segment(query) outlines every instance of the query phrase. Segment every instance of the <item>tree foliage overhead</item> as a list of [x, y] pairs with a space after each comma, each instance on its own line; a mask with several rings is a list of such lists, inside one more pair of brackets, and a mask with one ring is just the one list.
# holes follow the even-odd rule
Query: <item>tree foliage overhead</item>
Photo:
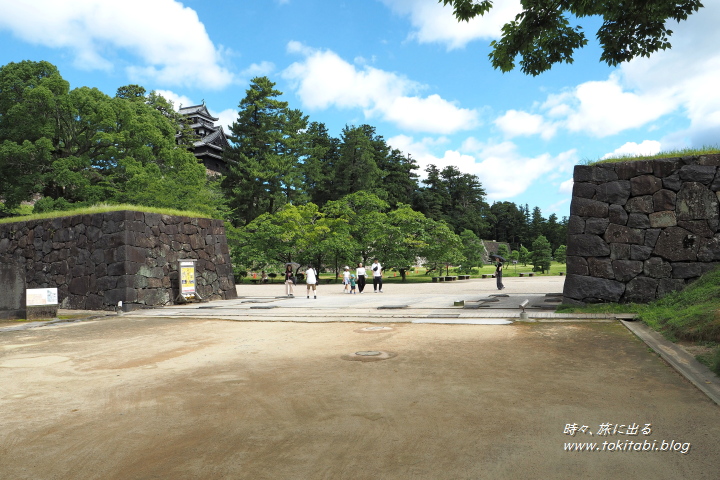
[[[489, 56], [494, 68], [507, 72], [515, 68], [516, 59], [520, 56], [520, 66], [523, 73], [535, 76], [548, 70], [556, 63], [572, 63], [574, 51], [585, 46], [588, 41], [581, 27], [570, 25], [570, 17], [580, 19], [593, 16], [601, 17], [603, 22], [596, 35], [602, 48], [601, 61], [613, 66], [636, 57], [649, 57], [652, 53], [672, 47], [669, 38], [673, 33], [666, 25], [670, 20], [683, 21], [704, 6], [699, 0], [520, 0], [524, 10], [503, 27], [501, 39], [490, 43], [493, 49]], [[488, 12], [492, 6], [492, 0], [438, 0], [443, 4], [452, 6], [455, 17], [460, 21], [467, 21]]]
[[176, 142], [179, 118], [168, 101], [157, 95], [146, 96], [144, 88], [136, 85], [121, 87], [116, 97], [110, 97], [97, 89], [83, 86], [72, 90], [54, 66], [47, 62], [24, 61], [0, 66], [0, 195], [7, 210], [38, 196], [42, 198], [34, 205], [37, 211], [69, 208], [103, 202], [114, 203], [132, 203], [154, 207], [190, 208], [211, 214], [213, 198], [206, 184], [205, 170], [192, 153]]

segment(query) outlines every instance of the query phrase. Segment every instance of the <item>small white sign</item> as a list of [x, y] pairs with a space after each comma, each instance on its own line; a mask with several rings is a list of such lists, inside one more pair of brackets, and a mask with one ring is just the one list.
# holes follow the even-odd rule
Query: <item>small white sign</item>
[[42, 288], [38, 289], [26, 289], [26, 306], [58, 305], [58, 297], [57, 288]]

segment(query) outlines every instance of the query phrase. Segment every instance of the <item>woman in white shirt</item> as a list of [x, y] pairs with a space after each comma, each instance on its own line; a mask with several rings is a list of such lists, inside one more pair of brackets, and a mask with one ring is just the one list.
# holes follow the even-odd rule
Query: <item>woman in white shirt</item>
[[373, 282], [374, 292], [377, 293], [378, 291], [383, 294], [382, 287], [382, 267], [377, 258], [375, 258], [373, 264], [371, 265], [371, 269], [373, 272]]
[[363, 265], [363, 263], [359, 263], [356, 269], [357, 283], [359, 293], [363, 293], [364, 288], [366, 283], [366, 270]]
[[310, 265], [306, 271], [307, 293], [307, 298], [310, 298], [309, 294], [312, 287], [314, 297], [316, 300], [316, 287], [318, 282], [316, 270]]

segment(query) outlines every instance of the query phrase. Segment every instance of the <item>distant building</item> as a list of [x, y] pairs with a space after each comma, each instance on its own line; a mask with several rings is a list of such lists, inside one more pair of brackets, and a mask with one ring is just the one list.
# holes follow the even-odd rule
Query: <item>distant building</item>
[[194, 146], [192, 150], [195, 156], [204, 164], [209, 175], [224, 175], [228, 173], [228, 168], [223, 156], [223, 150], [230, 147], [227, 138], [221, 125], [215, 126], [215, 122], [220, 119], [211, 115], [204, 104], [187, 107], [180, 107], [179, 113], [189, 118], [191, 123], [190, 126], [199, 138], [194, 142]]

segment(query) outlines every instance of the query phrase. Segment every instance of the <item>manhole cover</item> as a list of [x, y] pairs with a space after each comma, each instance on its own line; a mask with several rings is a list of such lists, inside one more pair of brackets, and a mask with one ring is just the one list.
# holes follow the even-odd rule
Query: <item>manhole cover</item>
[[352, 354], [347, 355], [343, 355], [341, 358], [344, 360], [355, 361], [368, 362], [386, 360], [397, 356], [397, 354], [391, 352], [381, 351], [359, 351]]
[[391, 327], [387, 326], [369, 326], [367, 327], [366, 327], [355, 330], [356, 333], [379, 333], [392, 331], [395, 330]]

